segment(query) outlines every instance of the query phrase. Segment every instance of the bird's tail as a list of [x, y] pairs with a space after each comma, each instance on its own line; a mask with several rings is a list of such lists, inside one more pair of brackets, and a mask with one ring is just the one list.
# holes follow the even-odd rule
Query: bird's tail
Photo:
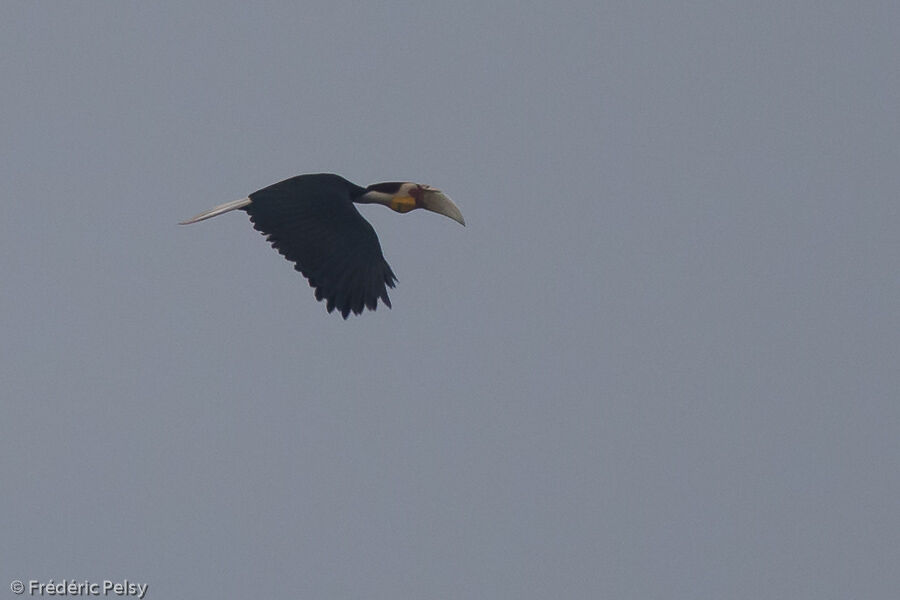
[[237, 200], [228, 202], [205, 211], [191, 218], [181, 222], [179, 224], [183, 225], [190, 224], [205, 220], [233, 210], [240, 209], [248, 205], [253, 201], [248, 197]]

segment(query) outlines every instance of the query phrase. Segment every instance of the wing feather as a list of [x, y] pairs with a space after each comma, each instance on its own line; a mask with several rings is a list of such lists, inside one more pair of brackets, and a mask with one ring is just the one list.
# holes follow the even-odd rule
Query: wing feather
[[351, 313], [360, 314], [364, 307], [375, 310], [379, 297], [386, 306], [391, 306], [386, 287], [393, 287], [396, 279], [384, 257], [375, 231], [356, 209], [351, 198], [351, 190], [358, 188], [337, 175], [300, 175], [250, 194], [251, 203], [240, 208], [248, 213], [255, 229], [264, 234], [274, 249], [294, 264], [296, 269], [307, 278], [317, 300], [325, 300], [328, 312], [337, 309], [346, 320]]

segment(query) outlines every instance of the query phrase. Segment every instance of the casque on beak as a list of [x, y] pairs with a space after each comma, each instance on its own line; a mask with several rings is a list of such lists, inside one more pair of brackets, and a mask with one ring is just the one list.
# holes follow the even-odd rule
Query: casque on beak
[[459, 209], [451, 199], [439, 190], [428, 186], [421, 186], [422, 191], [421, 202], [421, 207], [433, 212], [446, 216], [465, 226], [465, 221]]
[[448, 217], [465, 226], [465, 221], [458, 207], [444, 194], [439, 190], [427, 185], [408, 182], [384, 182], [370, 185], [361, 194], [354, 198], [354, 202], [365, 203], [377, 203], [387, 206], [398, 213], [406, 213], [415, 209], [422, 208]]

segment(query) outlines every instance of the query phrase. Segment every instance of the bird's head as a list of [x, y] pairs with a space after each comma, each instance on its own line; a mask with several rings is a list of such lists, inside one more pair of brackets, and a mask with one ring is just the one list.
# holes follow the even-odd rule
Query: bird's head
[[365, 203], [376, 203], [383, 204], [400, 213], [405, 213], [415, 209], [422, 208], [448, 217], [465, 226], [465, 221], [458, 207], [444, 194], [439, 190], [427, 185], [408, 182], [385, 182], [369, 185], [357, 201]]

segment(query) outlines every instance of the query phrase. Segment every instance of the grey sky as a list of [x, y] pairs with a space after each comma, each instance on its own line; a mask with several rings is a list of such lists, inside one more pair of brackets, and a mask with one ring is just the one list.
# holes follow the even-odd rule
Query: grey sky
[[[129, 580], [150, 583], [148, 598], [889, 598], [900, 593], [900, 373], [900, 201], [900, 9], [895, 2], [530, 2], [328, 3], [1, 3], [0, 8], [0, 167], [6, 195], [0, 206], [0, 395], [0, 584], [19, 579]], [[345, 321], [327, 313], [304, 281], [237, 212], [185, 228], [177, 221], [297, 173], [334, 171], [358, 183], [409, 179], [443, 188], [463, 210], [467, 228], [440, 216], [363, 207], [399, 280], [392, 308]]]

